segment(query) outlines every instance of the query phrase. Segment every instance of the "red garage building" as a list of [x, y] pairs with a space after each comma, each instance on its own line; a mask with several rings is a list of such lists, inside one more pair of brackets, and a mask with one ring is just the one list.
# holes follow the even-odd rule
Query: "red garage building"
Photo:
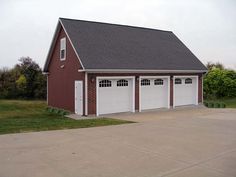
[[203, 101], [202, 94], [202, 78], [207, 69], [187, 47], [177, 38], [173, 32], [137, 27], [103, 23], [60, 18], [51, 45], [43, 71], [47, 74], [48, 88], [48, 105], [69, 110], [80, 115], [94, 114], [98, 115], [110, 113], [127, 112], [132, 112], [160, 108], [167, 108], [185, 105], [197, 105]]

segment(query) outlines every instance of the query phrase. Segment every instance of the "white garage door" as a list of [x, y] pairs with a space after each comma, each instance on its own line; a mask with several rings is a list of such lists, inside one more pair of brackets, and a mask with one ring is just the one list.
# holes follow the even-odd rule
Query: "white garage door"
[[198, 93], [197, 84], [197, 78], [195, 77], [174, 77], [174, 106], [189, 105], [197, 104]]
[[116, 79], [107, 79], [103, 78], [105, 79], [98, 79], [97, 86], [97, 115], [102, 114], [114, 113], [125, 112], [134, 111], [134, 96], [133, 91], [134, 87], [133, 83], [133, 79], [122, 78]]
[[152, 109], [167, 107], [169, 107], [169, 100], [168, 102], [169, 96], [168, 97], [169, 91], [169, 79], [167, 78], [142, 78], [140, 82], [140, 100], [141, 110]]

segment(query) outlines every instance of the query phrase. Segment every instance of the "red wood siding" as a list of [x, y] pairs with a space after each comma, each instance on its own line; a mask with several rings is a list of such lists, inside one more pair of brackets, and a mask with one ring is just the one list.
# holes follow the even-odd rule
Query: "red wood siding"
[[[74, 90], [74, 86], [75, 80], [82, 80], [83, 82], [83, 87], [84, 85], [84, 81], [85, 77], [84, 73], [80, 72], [78, 72], [78, 69], [83, 69], [66, 35], [64, 30], [61, 28], [54, 48], [53, 50], [53, 54], [49, 64], [48, 87], [48, 105], [51, 106], [65, 109], [74, 112], [74, 95], [75, 91]], [[64, 37], [66, 37], [66, 60], [64, 61], [60, 61], [60, 39]], [[82, 107], [85, 108], [85, 105]], [[84, 99], [85, 101], [85, 96]]]
[[96, 76], [92, 74], [88, 74], [88, 114], [96, 114]]

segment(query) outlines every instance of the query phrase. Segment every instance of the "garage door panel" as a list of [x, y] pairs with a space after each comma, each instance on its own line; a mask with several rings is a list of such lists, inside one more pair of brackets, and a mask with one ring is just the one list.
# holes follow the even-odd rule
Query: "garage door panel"
[[128, 82], [128, 86], [117, 86], [117, 81], [120, 79], [111, 79], [112, 83], [111, 87], [98, 87], [98, 103], [97, 101], [98, 107], [98, 114], [118, 113], [119, 112], [127, 112], [132, 111], [133, 105], [133, 88], [132, 79], [126, 79]]
[[141, 95], [140, 99], [141, 103], [141, 108], [142, 110], [149, 109], [153, 109], [165, 107], [168, 107], [168, 79], [164, 78], [160, 78], [163, 80], [163, 85], [156, 85], [155, 86], [154, 81], [156, 78], [150, 78], [152, 79], [147, 78], [150, 80], [150, 85], [141, 86]]
[[[175, 106], [190, 105], [196, 104], [196, 97], [197, 92], [196, 85], [197, 83], [196, 78], [187, 77], [185, 78], [181, 78], [182, 83], [180, 84], [175, 84], [174, 82], [174, 100]], [[187, 78], [191, 78], [192, 79], [192, 83], [190, 84], [186, 84], [185, 81]]]

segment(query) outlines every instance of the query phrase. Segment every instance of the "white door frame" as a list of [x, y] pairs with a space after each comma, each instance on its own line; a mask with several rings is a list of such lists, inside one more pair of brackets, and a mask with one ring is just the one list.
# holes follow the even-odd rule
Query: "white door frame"
[[156, 79], [160, 78], [167, 79], [168, 87], [167, 85], [168, 93], [168, 99], [167, 97], [168, 101], [168, 107], [167, 107], [169, 110], [170, 106], [170, 76], [140, 76], [139, 79], [139, 112], [143, 111], [142, 110], [141, 107], [141, 93], [142, 95], [141, 90], [141, 79], [149, 79], [147, 78], [153, 79], [158, 78]]
[[[75, 91], [74, 94], [75, 92], [74, 97], [75, 109], [75, 113], [79, 115], [83, 115], [83, 81], [77, 80], [76, 80], [74, 86]], [[76, 84], [78, 83], [81, 83], [81, 98], [76, 98], [77, 94]], [[77, 105], [78, 107], [77, 103], [78, 105], [78, 100], [81, 101], [81, 107], [80, 107], [81, 109], [78, 113], [77, 109]]]
[[113, 76], [105, 77], [107, 76], [102, 77], [102, 76], [100, 77], [96, 77], [96, 116], [99, 116], [99, 107], [98, 102], [99, 98], [98, 94], [99, 96], [98, 92], [99, 84], [99, 80], [104, 79], [132, 79], [132, 86], [133, 84], [132, 93], [132, 98], [133, 96], [132, 103], [132, 112], [135, 112], [135, 76]]
[[196, 80], [196, 98], [195, 105], [198, 105], [198, 75], [182, 75], [180, 76], [176, 75], [174, 76], [173, 77], [173, 108], [175, 108], [175, 78], [195, 78]]

